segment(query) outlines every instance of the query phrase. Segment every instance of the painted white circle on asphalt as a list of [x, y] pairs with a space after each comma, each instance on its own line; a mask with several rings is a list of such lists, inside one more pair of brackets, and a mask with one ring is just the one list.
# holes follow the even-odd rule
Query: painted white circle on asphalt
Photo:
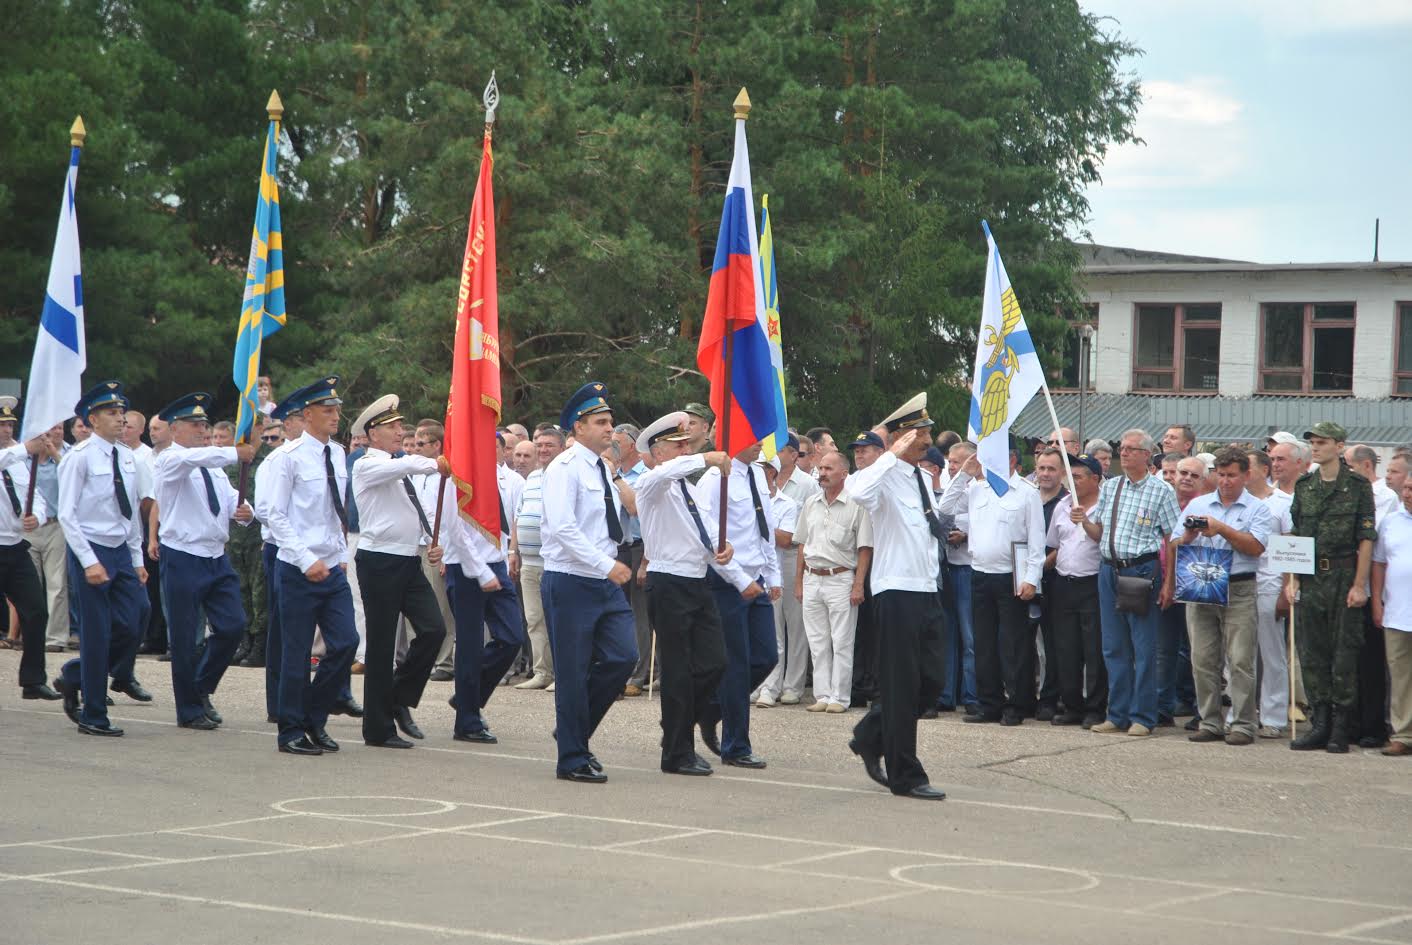
[[282, 813], [296, 814], [370, 818], [427, 816], [451, 812], [456, 809], [456, 804], [444, 800], [397, 796], [344, 796], [307, 797], [282, 800], [270, 805], [273, 809]]

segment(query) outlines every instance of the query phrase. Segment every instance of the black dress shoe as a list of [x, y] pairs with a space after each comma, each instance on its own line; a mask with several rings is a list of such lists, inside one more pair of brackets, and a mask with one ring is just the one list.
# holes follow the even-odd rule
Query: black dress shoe
[[424, 734], [417, 725], [412, 716], [408, 707], [402, 706], [396, 706], [393, 711], [393, 715], [397, 728], [410, 738], [419, 740], [424, 738]]
[[286, 743], [280, 743], [278, 747], [279, 752], [307, 756], [317, 756], [323, 754], [323, 749], [309, 740], [308, 736], [302, 736], [296, 740]]
[[110, 695], [105, 695], [105, 705], [108, 707], [112, 707], [115, 705], [114, 701]]
[[483, 744], [498, 744], [498, 739], [489, 729], [484, 729], [478, 732], [456, 732], [453, 736], [454, 740]]
[[139, 647], [137, 652], [141, 655], [149, 655], [165, 653], [166, 649], [160, 649], [156, 644], [144, 642]]
[[450, 672], [443, 669], [435, 669], [429, 676], [429, 681], [443, 682], [454, 680], [454, 675]]
[[956, 705], [943, 703], [937, 706], [938, 711], [944, 713], [952, 713], [956, 711]]
[[1057, 713], [1055, 707], [1048, 705], [1040, 705], [1035, 712], [1034, 717], [1037, 721], [1052, 721]]
[[139, 681], [134, 678], [126, 682], [122, 683], [115, 681], [111, 684], [112, 691], [124, 693], [136, 701], [146, 703], [152, 701], [153, 697], [148, 691], [143, 688]]
[[79, 690], [69, 687], [62, 677], [56, 677], [51, 685], [61, 694], [63, 701], [63, 710], [70, 720], [75, 723], [79, 723]]
[[22, 687], [22, 698], [28, 700], [58, 700], [63, 697], [46, 683], [26, 685]]
[[585, 764], [568, 772], [556, 771], [556, 779], [585, 783], [596, 784], [606, 783], [607, 779], [606, 775], [594, 769], [589, 764]]
[[1182, 727], [1187, 731], [1197, 731], [1200, 727], [1200, 720], [1199, 716], [1194, 716]]
[[330, 714], [337, 715], [347, 715], [354, 718], [362, 718], [364, 714], [364, 709], [356, 700], [351, 698], [336, 700], [330, 708]]
[[306, 738], [325, 752], [334, 753], [340, 750], [339, 744], [327, 734], [326, 730], [320, 729], [312, 732], [306, 732]]
[[715, 724], [700, 723], [700, 727], [701, 739], [703, 744], [710, 752], [718, 757], [721, 757], [721, 748]]
[[[1380, 748], [1384, 746], [1387, 742], [1386, 738], [1374, 735], [1368, 735], [1360, 738], [1358, 742], [1359, 747], [1366, 749]], [[27, 695], [26, 694], [25, 698], [35, 698]]]
[[1101, 713], [1088, 713], [1083, 716], [1082, 728], [1088, 730], [1106, 720], [1106, 716]]
[[920, 718], [924, 720], [933, 720], [939, 718], [939, 710], [935, 707], [926, 709], [921, 713]]
[[1050, 721], [1052, 725], [1059, 726], [1072, 726], [1079, 725], [1084, 721], [1084, 716], [1080, 713], [1066, 711], [1055, 715]]
[[603, 765], [592, 752], [588, 753], [587, 761], [588, 765], [595, 771], [601, 773], [603, 772]]
[[1178, 702], [1173, 711], [1174, 717], [1182, 717], [1191, 716], [1197, 714], [1195, 706], [1191, 703], [1187, 702]]
[[162, 662], [172, 662], [172, 657], [170, 652], [163, 652], [157, 656], [157, 661]]
[[1175, 720], [1174, 716], [1159, 712], [1157, 720], [1157, 727], [1175, 727]]
[[206, 731], [210, 731], [215, 730], [219, 727], [219, 723], [212, 721], [207, 715], [203, 715], [189, 721], [179, 721], [178, 726], [184, 728]]
[[204, 695], [202, 699], [205, 717], [217, 725], [222, 724], [223, 718], [217, 711], [212, 704], [209, 695]]
[[944, 800], [946, 796], [945, 792], [928, 784], [924, 784], [913, 788], [907, 792], [906, 796], [913, 799], [934, 800]]
[[877, 783], [883, 786], [888, 786], [888, 782], [883, 770], [880, 754], [869, 749], [861, 744], [856, 738], [847, 743], [850, 750], [862, 759], [867, 775]]
[[82, 722], [77, 722], [77, 728], [80, 733], [96, 736], [119, 737], [123, 735], [123, 730], [112, 726], [111, 724], [93, 725]]
[[746, 755], [729, 758], [723, 758], [722, 763], [729, 766], [739, 767], [756, 770], [763, 769], [767, 766], [765, 759], [752, 753]]
[[1022, 724], [1023, 720], [1023, 715], [1017, 711], [1004, 711], [999, 722], [1003, 726], [1017, 726]]
[[692, 776], [709, 776], [713, 770], [710, 765], [697, 757], [692, 762], [675, 766], [663, 765], [661, 770], [665, 773]]
[[267, 723], [272, 724], [278, 724], [279, 720], [277, 716], [269, 714], [267, 714]]
[[962, 721], [966, 723], [993, 723], [1000, 722], [1003, 716], [999, 715], [993, 715], [982, 713], [978, 711], [974, 714], [969, 713], [963, 717]]
[[410, 749], [414, 747], [413, 743], [394, 734], [382, 742], [364, 742], [370, 747], [379, 747], [401, 749]]

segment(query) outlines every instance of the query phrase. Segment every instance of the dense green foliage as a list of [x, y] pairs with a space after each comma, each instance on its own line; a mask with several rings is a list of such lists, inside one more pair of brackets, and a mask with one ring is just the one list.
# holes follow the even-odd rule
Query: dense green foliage
[[792, 421], [850, 429], [871, 423], [919, 388], [931, 390], [941, 420], [962, 425], [985, 260], [979, 219], [989, 218], [1034, 333], [1054, 342], [1077, 258], [1063, 236], [1080, 226], [1107, 147], [1130, 138], [1139, 92], [1118, 62], [1133, 49], [1072, 0], [714, 0], [45, 0], [17, 6], [0, 41], [0, 263], [0, 377], [25, 375], [47, 269], [70, 121], [81, 112], [89, 128], [79, 192], [91, 378], [121, 376], [145, 409], [193, 388], [211, 388], [228, 409], [234, 400], [228, 369], [240, 301], [269, 90], [278, 87], [286, 107], [281, 176], [289, 323], [264, 349], [277, 394], [324, 370], [342, 372], [351, 405], [394, 390], [414, 417], [441, 414], [449, 375], [455, 286], [480, 156], [483, 84], [495, 68], [503, 95], [495, 131], [497, 226], [505, 414], [528, 423], [556, 414], [563, 396], [591, 376], [609, 382], [624, 417], [642, 422], [706, 392], [693, 358], [732, 145], [731, 99], [747, 85], [755, 107], [749, 123], [755, 194], [771, 194]]

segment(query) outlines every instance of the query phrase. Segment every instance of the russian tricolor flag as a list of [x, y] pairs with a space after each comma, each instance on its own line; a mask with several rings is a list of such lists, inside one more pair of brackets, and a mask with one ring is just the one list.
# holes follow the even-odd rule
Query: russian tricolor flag
[[[82, 394], [81, 376], [86, 367], [86, 351], [79, 240], [75, 194], [81, 146], [76, 143], [72, 146], [38, 335], [34, 350], [20, 440], [28, 440], [73, 416], [75, 407]], [[76, 121], [75, 131], [82, 132], [82, 124]]]
[[[776, 430], [776, 399], [769, 341], [764, 330], [765, 308], [744, 118], [737, 118], [734, 156], [725, 201], [697, 357], [697, 366], [710, 380], [710, 404], [717, 417], [717, 447], [734, 456]], [[726, 336], [731, 333], [728, 412], [726, 405]], [[729, 443], [724, 439], [729, 415]]]

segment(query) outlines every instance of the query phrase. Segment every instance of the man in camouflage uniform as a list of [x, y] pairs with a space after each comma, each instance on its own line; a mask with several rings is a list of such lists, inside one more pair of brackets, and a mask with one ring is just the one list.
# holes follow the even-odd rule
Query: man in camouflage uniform
[[[226, 547], [226, 553], [239, 578], [243, 605], [247, 619], [246, 632], [232, 661], [244, 667], [264, 667], [266, 658], [267, 596], [262, 555], [261, 528], [257, 525], [247, 528], [231, 528]], [[262, 441], [264, 414], [256, 412], [251, 437], [259, 446], [250, 467], [245, 489], [245, 499], [253, 504], [255, 472], [271, 451], [272, 445]], [[233, 486], [240, 488], [240, 464], [234, 464], [225, 469]]]
[[1372, 545], [1376, 539], [1375, 512], [1371, 483], [1346, 465], [1342, 456], [1346, 432], [1340, 425], [1324, 420], [1305, 433], [1313, 454], [1314, 467], [1296, 482], [1291, 512], [1294, 535], [1315, 538], [1315, 574], [1299, 576], [1299, 602], [1296, 609], [1296, 638], [1306, 692], [1314, 708], [1312, 724], [1307, 733], [1290, 743], [1293, 750], [1348, 751], [1353, 709], [1357, 696], [1357, 666], [1363, 638], [1363, 608], [1366, 604]]

